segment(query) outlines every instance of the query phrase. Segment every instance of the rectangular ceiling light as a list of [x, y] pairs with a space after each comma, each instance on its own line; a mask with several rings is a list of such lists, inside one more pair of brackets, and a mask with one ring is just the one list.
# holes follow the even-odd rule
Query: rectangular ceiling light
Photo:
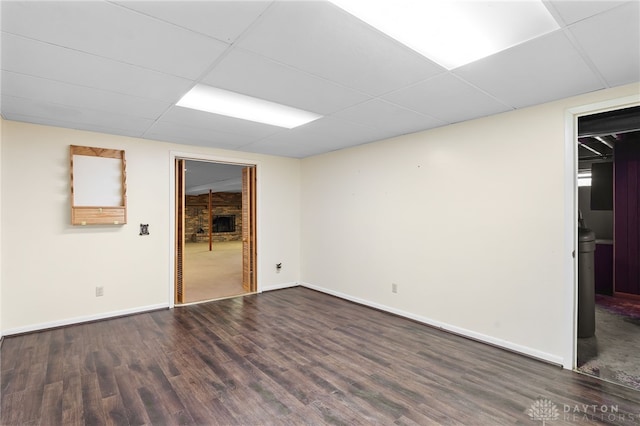
[[321, 115], [233, 92], [199, 84], [192, 89], [178, 101], [177, 106], [189, 108], [216, 114], [272, 125], [291, 129], [310, 122], [322, 117]]
[[555, 30], [560, 27], [540, 0], [503, 1], [459, 0], [330, 0], [332, 3], [433, 61], [450, 70], [475, 61]]

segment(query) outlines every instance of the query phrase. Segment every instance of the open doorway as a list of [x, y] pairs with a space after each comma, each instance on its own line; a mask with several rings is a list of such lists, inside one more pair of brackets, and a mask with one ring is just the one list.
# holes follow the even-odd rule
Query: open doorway
[[242, 165], [194, 160], [176, 159], [176, 227], [175, 304], [185, 304], [227, 298], [255, 292], [255, 260], [256, 254], [255, 167]]
[[[579, 258], [578, 306], [577, 371], [640, 390], [640, 355], [637, 350], [640, 344], [640, 106], [636, 106], [582, 116], [578, 120], [578, 207], [582, 220], [579, 231]], [[595, 249], [594, 253], [585, 255], [591, 248]]]

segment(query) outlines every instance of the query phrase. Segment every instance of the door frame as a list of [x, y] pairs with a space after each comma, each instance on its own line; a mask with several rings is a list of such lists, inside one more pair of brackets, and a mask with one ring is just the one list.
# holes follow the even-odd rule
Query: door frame
[[565, 283], [564, 290], [564, 298], [566, 305], [563, 332], [564, 349], [563, 350], [563, 368], [573, 370], [577, 369], [577, 293], [578, 289], [577, 276], [577, 255], [578, 245], [577, 238], [578, 216], [578, 188], [577, 184], [578, 154], [577, 140], [578, 130], [578, 118], [589, 115], [640, 105], [640, 95], [633, 95], [624, 97], [608, 100], [567, 109], [565, 113], [565, 145], [564, 149], [565, 157], [564, 190], [565, 194], [564, 201], [564, 252], [563, 256]]
[[[176, 176], [175, 171], [177, 159], [211, 162], [216, 163], [231, 164], [239, 166], [252, 167], [256, 167], [256, 183], [255, 187], [256, 197], [255, 215], [256, 227], [256, 235], [257, 245], [256, 250], [259, 254], [262, 251], [260, 234], [261, 226], [261, 175], [261, 165], [259, 161], [233, 157], [227, 157], [218, 155], [176, 151], [170, 151], [168, 167], [170, 171], [169, 175], [169, 206], [168, 206], [170, 226], [169, 227], [169, 257], [168, 261], [169, 269], [168, 290], [169, 308], [175, 308], [175, 276], [176, 236], [175, 224], [176, 222]], [[256, 259], [256, 293], [261, 292], [261, 268], [259, 263]]]

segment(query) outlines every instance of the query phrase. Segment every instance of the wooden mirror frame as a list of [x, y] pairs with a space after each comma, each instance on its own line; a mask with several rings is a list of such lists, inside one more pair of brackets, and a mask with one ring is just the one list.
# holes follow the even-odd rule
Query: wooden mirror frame
[[[119, 150], [80, 146], [70, 145], [70, 152], [71, 212], [71, 221], [72, 225], [103, 225], [107, 224], [116, 225], [126, 224], [127, 217], [126, 204], [126, 167], [125, 154], [124, 150]], [[74, 179], [79, 179], [80, 177], [74, 175], [74, 156], [87, 156], [111, 159], [119, 159], [121, 163], [121, 179], [120, 183], [121, 191], [121, 201], [118, 205], [90, 206], [75, 204]]]

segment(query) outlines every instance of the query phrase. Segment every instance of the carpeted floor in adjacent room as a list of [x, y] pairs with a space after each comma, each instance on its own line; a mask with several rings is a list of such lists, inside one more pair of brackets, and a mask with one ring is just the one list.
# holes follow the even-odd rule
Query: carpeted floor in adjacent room
[[596, 295], [596, 332], [594, 337], [578, 339], [578, 371], [612, 382], [636, 389], [640, 392], [640, 302], [600, 295]]
[[209, 242], [195, 243], [186, 243], [183, 267], [184, 273], [184, 289], [185, 303], [236, 296], [245, 293], [242, 287], [242, 241], [233, 241], [229, 242], [214, 242], [212, 246], [213, 250], [209, 251]]

